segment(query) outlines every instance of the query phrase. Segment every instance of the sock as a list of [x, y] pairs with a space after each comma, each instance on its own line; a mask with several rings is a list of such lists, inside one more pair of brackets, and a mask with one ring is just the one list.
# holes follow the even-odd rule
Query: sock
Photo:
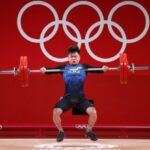
[[59, 130], [59, 132], [64, 132], [64, 130]]
[[86, 132], [88, 132], [92, 131], [92, 128], [89, 128], [87, 125]]

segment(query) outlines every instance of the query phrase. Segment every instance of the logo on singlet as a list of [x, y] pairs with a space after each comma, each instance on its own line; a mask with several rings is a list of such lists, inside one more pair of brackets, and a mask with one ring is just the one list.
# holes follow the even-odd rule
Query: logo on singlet
[[80, 71], [84, 68], [80, 67], [75, 67], [77, 68], [71, 68], [67, 71], [70, 73], [80, 73]]

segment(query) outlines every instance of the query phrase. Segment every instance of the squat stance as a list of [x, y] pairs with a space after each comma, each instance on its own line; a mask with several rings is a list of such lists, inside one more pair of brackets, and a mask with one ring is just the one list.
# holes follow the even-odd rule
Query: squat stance
[[[97, 139], [96, 135], [92, 132], [92, 129], [97, 119], [97, 113], [95, 108], [92, 103], [87, 100], [84, 94], [84, 83], [87, 73], [91, 72], [92, 73], [102, 73], [108, 70], [108, 68], [107, 66], [103, 66], [103, 72], [102, 70], [96, 71], [87, 71], [85, 70], [89, 68], [93, 68], [93, 67], [87, 64], [79, 64], [80, 58], [80, 51], [78, 47], [76, 46], [71, 46], [68, 50], [68, 58], [69, 64], [56, 67], [55, 69], [59, 69], [65, 70], [65, 71], [61, 73], [65, 82], [66, 89], [65, 92], [64, 96], [57, 102], [53, 110], [53, 120], [55, 124], [59, 131], [57, 138], [58, 143], [59, 142], [63, 140], [65, 135], [64, 132], [63, 128], [61, 124], [61, 114], [69, 109], [73, 107], [76, 107], [82, 111], [87, 113], [89, 115], [88, 124], [85, 135], [91, 139], [92, 140], [96, 141]], [[49, 74], [51, 73], [45, 71], [48, 69], [53, 69], [55, 68], [47, 68], [43, 67], [40, 69], [42, 73]]]

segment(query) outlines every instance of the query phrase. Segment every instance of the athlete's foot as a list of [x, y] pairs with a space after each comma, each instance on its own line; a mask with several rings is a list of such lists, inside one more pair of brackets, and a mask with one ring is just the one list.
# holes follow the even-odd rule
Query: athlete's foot
[[65, 135], [63, 131], [59, 131], [58, 135], [57, 136], [57, 140], [56, 138], [57, 142], [59, 142], [63, 141]]
[[90, 138], [92, 141], [97, 141], [98, 139], [95, 134], [91, 131], [89, 131], [85, 133], [86, 137]]

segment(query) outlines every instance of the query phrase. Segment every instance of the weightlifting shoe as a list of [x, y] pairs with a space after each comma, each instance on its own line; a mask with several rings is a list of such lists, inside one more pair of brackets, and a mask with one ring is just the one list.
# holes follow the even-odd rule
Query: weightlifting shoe
[[65, 135], [64, 132], [60, 131], [59, 132], [57, 136], [57, 140], [56, 138], [57, 142], [59, 142], [63, 141]]
[[85, 136], [92, 140], [93, 141], [97, 141], [98, 140], [96, 136], [92, 131], [89, 131], [85, 133]]

